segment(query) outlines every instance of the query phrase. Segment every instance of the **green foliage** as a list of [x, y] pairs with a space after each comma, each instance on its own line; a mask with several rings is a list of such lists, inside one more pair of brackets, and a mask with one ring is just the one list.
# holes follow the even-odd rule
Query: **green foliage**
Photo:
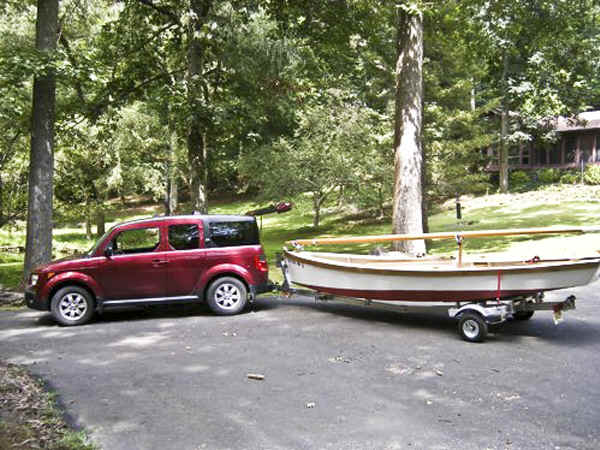
[[561, 170], [554, 168], [546, 168], [542, 169], [537, 169], [535, 173], [536, 173], [536, 177], [539, 183], [544, 184], [551, 184], [560, 181], [561, 175]]
[[489, 175], [484, 169], [488, 161], [481, 149], [490, 145], [493, 138], [487, 131], [480, 117], [485, 113], [484, 109], [472, 111], [449, 110], [437, 105], [428, 105], [426, 112], [429, 119], [426, 125], [425, 132], [427, 146], [426, 150], [429, 185], [429, 194], [434, 197], [441, 198], [447, 198], [459, 194], [476, 194], [484, 192], [490, 188]]
[[27, 194], [29, 128], [31, 113], [31, 75], [34, 71], [35, 56], [29, 39], [35, 29], [35, 8], [11, 2], [0, 7], [4, 16], [0, 23], [0, 32], [3, 37], [0, 43], [0, 95], [2, 99], [0, 105], [0, 227], [25, 218]]
[[581, 179], [581, 176], [579, 172], [572, 170], [568, 170], [570, 171], [566, 171], [561, 175], [560, 179], [560, 183], [563, 184], [576, 184], [580, 183]]
[[583, 178], [585, 184], [592, 185], [600, 185], [600, 166], [594, 165], [587, 165], [584, 171]]
[[495, 139], [494, 126], [488, 119], [498, 105], [496, 100], [483, 101], [476, 90], [478, 79], [484, 76], [485, 68], [469, 48], [473, 37], [469, 33], [469, 28], [455, 2], [446, 2], [442, 7], [429, 10], [425, 16], [425, 45], [424, 80], [425, 85], [424, 140], [429, 197], [435, 199], [452, 197], [458, 194], [481, 193], [489, 189], [489, 174], [484, 170], [489, 161], [481, 150], [490, 146]]
[[[360, 103], [357, 99], [340, 90], [331, 89], [317, 101], [311, 102], [297, 113], [298, 128], [293, 138], [283, 138], [254, 152], [243, 155], [241, 169], [244, 176], [260, 186], [264, 198], [275, 200], [305, 192], [312, 192], [315, 223], [318, 227], [321, 204], [337, 189], [343, 189], [360, 198], [365, 198], [389, 184], [385, 174], [391, 173], [392, 158], [386, 158], [382, 146], [390, 143], [385, 134], [387, 120]], [[380, 135], [375, 134], [373, 130], [380, 130]]]
[[512, 190], [516, 192], [524, 192], [527, 188], [531, 186], [532, 182], [530, 176], [527, 172], [520, 170], [510, 171], [509, 178], [509, 182]]
[[[33, 52], [36, 10], [34, 3], [12, 1], [1, 4], [0, 94], [0, 223], [24, 218], [33, 75], [52, 69], [57, 73], [57, 139], [55, 188], [60, 219], [78, 220], [106, 207], [107, 199], [145, 193], [157, 200], [164, 195], [169, 148], [174, 148], [177, 181], [186, 196], [192, 177], [186, 146], [191, 128], [200, 123], [206, 143], [208, 187], [214, 192], [260, 192], [273, 200], [293, 192], [306, 192], [317, 199], [335, 196], [338, 202], [383, 210], [392, 198], [392, 145], [397, 9], [423, 12], [425, 28], [424, 97], [424, 143], [429, 197], [434, 199], [486, 191], [490, 186], [486, 167], [490, 161], [480, 151], [499, 141], [499, 112], [504, 108], [510, 111], [509, 142], [520, 142], [548, 132], [539, 125], [549, 117], [600, 105], [600, 80], [595, 64], [599, 60], [598, 7], [594, 2], [457, 1], [388, 3], [365, 0], [350, 2], [269, 2], [233, 1], [213, 2], [205, 18], [195, 17], [189, 1], [162, 0], [158, 2], [65, 0], [61, 2], [61, 31], [57, 53], [50, 55]], [[192, 42], [200, 44], [196, 49], [197, 75], [189, 75]], [[542, 183], [558, 181], [559, 173], [540, 171], [537, 178]]]

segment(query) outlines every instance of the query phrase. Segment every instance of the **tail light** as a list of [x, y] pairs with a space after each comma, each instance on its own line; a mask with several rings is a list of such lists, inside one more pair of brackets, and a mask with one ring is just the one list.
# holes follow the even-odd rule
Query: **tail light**
[[262, 272], [268, 272], [268, 265], [267, 260], [265, 254], [261, 252], [260, 254], [255, 256], [255, 265], [256, 269]]

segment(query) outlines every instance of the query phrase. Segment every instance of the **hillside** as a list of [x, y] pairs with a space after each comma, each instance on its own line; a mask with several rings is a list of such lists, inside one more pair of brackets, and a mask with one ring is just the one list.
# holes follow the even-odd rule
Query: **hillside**
[[[495, 194], [478, 197], [465, 197], [461, 199], [463, 219], [458, 222], [455, 215], [455, 201], [449, 201], [435, 208], [429, 220], [430, 231], [445, 231], [535, 227], [562, 225], [600, 225], [600, 187], [589, 186], [555, 185], [534, 191], [515, 194]], [[288, 213], [263, 216], [261, 235], [271, 268], [271, 275], [274, 280], [280, 280], [280, 273], [274, 266], [276, 255], [287, 240], [320, 236], [327, 237], [378, 234], [388, 234], [391, 230], [391, 217], [379, 218], [352, 208], [331, 204], [327, 207], [320, 227], [315, 230], [312, 226], [312, 214], [309, 198], [301, 197], [294, 200], [294, 208]], [[600, 250], [600, 235], [527, 237], [506, 237], [491, 239], [476, 239], [465, 242], [466, 253], [497, 252], [508, 252], [528, 257], [550, 254], [572, 255]], [[83, 223], [64, 223], [56, 227], [54, 233], [54, 257], [60, 257], [90, 248], [95, 239], [86, 239]], [[162, 206], [138, 199], [125, 206], [115, 203], [109, 216], [107, 226], [123, 221], [160, 214]], [[12, 251], [0, 252], [0, 289], [18, 290], [22, 271], [23, 254]], [[241, 214], [266, 204], [246, 199], [215, 201], [210, 208], [210, 213], [229, 214]], [[0, 230], [0, 247], [17, 247], [25, 245], [25, 235], [23, 223], [14, 228], [4, 228]], [[432, 241], [429, 248], [430, 253], [446, 254], [454, 252], [456, 245], [451, 241]], [[368, 252], [372, 245], [364, 245], [327, 247], [328, 251], [345, 251]]]

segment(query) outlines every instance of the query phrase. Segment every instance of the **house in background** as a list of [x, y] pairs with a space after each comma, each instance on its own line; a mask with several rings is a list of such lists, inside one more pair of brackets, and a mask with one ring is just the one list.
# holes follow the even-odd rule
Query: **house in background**
[[[559, 117], [554, 126], [559, 136], [558, 140], [553, 143], [543, 143], [537, 140], [523, 143], [518, 147], [512, 148], [509, 153], [509, 168], [514, 169], [534, 169], [551, 167], [564, 169], [573, 168], [579, 168], [583, 165], [594, 164], [600, 165], [600, 111], [590, 111], [578, 115], [577, 120]], [[493, 149], [488, 149], [488, 156], [493, 157], [495, 154]], [[493, 164], [488, 168], [492, 170], [498, 170], [497, 164]]]

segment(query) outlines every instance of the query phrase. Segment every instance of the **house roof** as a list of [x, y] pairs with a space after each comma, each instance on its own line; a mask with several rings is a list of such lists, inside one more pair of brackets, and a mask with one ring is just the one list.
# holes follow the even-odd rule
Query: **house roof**
[[559, 117], [556, 122], [556, 131], [561, 132], [580, 130], [585, 130], [600, 129], [600, 111], [588, 111], [590, 112], [579, 113], [576, 118], [570, 117]]

